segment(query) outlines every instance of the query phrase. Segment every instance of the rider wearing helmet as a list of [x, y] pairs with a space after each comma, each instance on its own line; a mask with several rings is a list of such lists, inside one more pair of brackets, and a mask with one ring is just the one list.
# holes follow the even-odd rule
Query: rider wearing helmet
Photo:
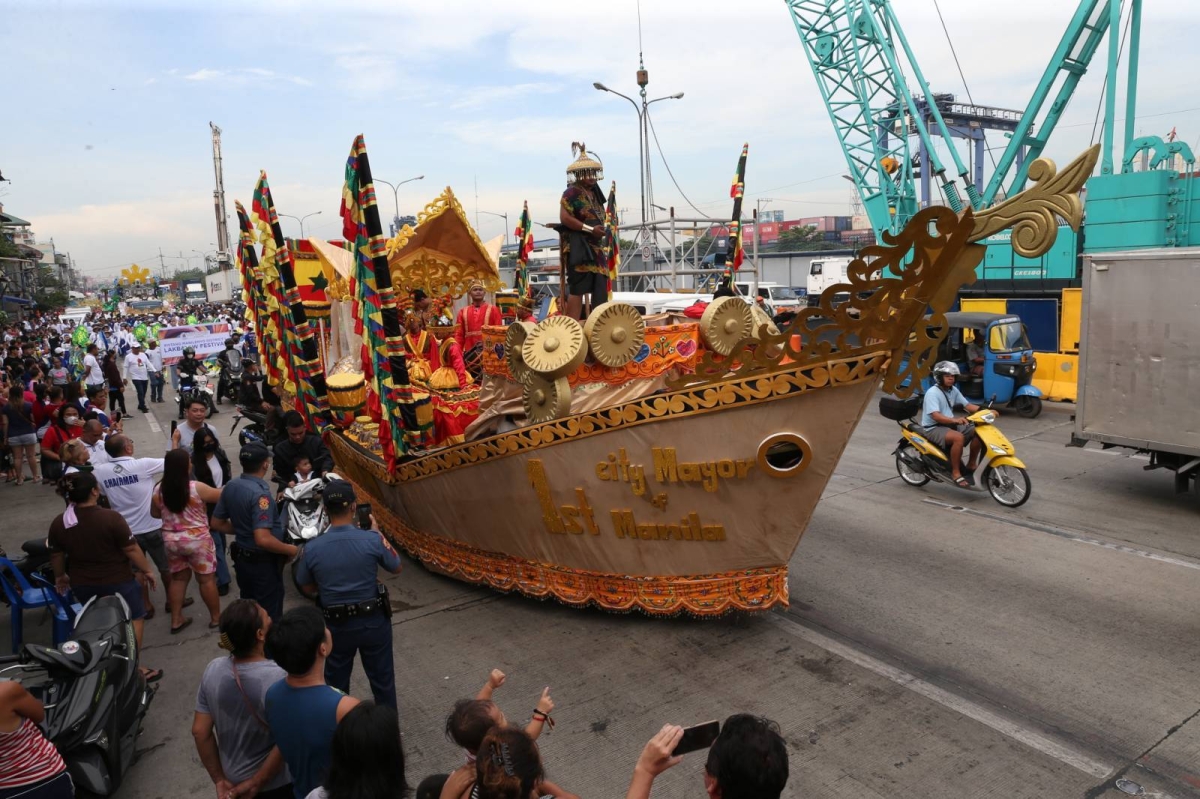
[[[932, 372], [934, 385], [924, 396], [921, 420], [927, 438], [939, 446], [949, 457], [953, 479], [958, 486], [967, 487], [974, 483], [973, 474], [979, 463], [982, 452], [982, 442], [975, 433], [974, 427], [965, 416], [955, 416], [956, 408], [963, 407], [968, 414], [979, 410], [979, 406], [969, 403], [955, 385], [960, 370], [953, 361], [941, 361], [936, 364]], [[961, 461], [964, 444], [970, 442], [970, 459], [966, 466], [967, 476], [963, 477]]]
[[177, 366], [179, 378], [179, 394], [181, 398], [178, 419], [184, 418], [184, 405], [182, 398], [195, 388], [195, 375], [206, 373], [207, 370], [203, 362], [196, 357], [195, 348], [188, 346], [182, 350], [182, 357]]
[[[242, 355], [236, 347], [237, 343], [237, 336], [230, 336], [225, 341], [225, 349], [217, 357], [219, 374], [216, 403], [220, 404], [225, 396], [230, 393], [229, 388], [234, 375], [240, 383], [240, 375], [242, 367]], [[236, 401], [236, 390], [231, 398]]]

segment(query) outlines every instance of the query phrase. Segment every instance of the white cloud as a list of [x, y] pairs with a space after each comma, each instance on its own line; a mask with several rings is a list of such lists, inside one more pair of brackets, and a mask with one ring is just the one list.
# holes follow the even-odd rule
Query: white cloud
[[[184, 80], [195, 82], [219, 82], [235, 84], [265, 83], [284, 82], [300, 86], [312, 86], [312, 81], [299, 76], [280, 74], [272, 70], [256, 67], [245, 67], [247, 68], [220, 69], [201, 68], [189, 74], [182, 76]], [[168, 74], [175, 74], [177, 70], [171, 70]]]

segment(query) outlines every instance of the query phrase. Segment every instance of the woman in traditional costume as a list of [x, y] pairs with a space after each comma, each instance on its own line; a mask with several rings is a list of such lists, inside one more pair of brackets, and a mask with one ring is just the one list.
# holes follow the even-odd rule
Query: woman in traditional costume
[[448, 337], [437, 350], [442, 366], [434, 371], [429, 380], [430, 388], [440, 391], [454, 391], [464, 389], [474, 384], [474, 380], [467, 370], [461, 348], [454, 337]]
[[425, 322], [419, 312], [409, 312], [405, 322], [406, 330], [404, 341], [408, 363], [408, 372], [410, 380], [414, 382], [427, 382], [441, 364], [435, 338], [425, 328]]

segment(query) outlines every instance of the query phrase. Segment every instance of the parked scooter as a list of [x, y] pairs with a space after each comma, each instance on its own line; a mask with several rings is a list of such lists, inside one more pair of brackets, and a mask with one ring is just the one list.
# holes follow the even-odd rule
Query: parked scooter
[[[949, 456], [925, 436], [924, 428], [911, 419], [922, 409], [921, 396], [905, 400], [884, 397], [880, 400], [879, 409], [881, 414], [899, 423], [902, 436], [893, 452], [899, 477], [909, 485], [919, 487], [932, 480], [954, 485]], [[1031, 483], [1024, 464], [1015, 454], [1015, 447], [994, 424], [997, 416], [989, 404], [966, 418], [975, 425], [975, 433], [983, 443], [981, 482], [995, 501], [1007, 507], [1014, 508], [1023, 505], [1031, 496]]]
[[263, 412], [239, 405], [230, 432], [231, 438], [243, 421], [248, 422], [237, 435], [240, 447], [252, 442], [264, 443], [270, 448], [274, 448], [278, 434], [266, 427], [267, 416]]
[[[21, 546], [24, 556], [17, 558], [9, 558], [15, 567], [22, 572], [28, 582], [32, 583], [36, 582], [35, 574], [52, 584], [54, 580], [53, 570], [50, 564], [50, 552], [44, 537], [24, 542]], [[7, 580], [15, 589], [15, 579], [10, 575], [6, 574], [4, 569], [0, 568], [0, 579]], [[0, 603], [9, 604], [6, 592], [0, 591]], [[9, 557], [0, 546], [0, 557]]]
[[104, 797], [116, 792], [136, 757], [136, 737], [155, 693], [138, 669], [138, 653], [128, 606], [119, 594], [89, 600], [75, 620], [74, 637], [55, 648], [26, 643], [19, 657], [3, 659], [13, 665], [0, 665], [0, 678], [16, 679], [43, 703], [47, 712], [41, 728], [63, 757], [76, 788]]

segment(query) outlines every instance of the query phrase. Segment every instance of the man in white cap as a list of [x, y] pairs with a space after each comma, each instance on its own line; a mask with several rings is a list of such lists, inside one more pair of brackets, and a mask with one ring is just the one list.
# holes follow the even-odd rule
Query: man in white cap
[[126, 379], [132, 381], [136, 389], [138, 404], [138, 410], [143, 413], [150, 413], [146, 403], [146, 394], [149, 384], [149, 374], [151, 367], [150, 359], [143, 352], [141, 343], [135, 338], [131, 343], [131, 350], [125, 357], [124, 363]]

